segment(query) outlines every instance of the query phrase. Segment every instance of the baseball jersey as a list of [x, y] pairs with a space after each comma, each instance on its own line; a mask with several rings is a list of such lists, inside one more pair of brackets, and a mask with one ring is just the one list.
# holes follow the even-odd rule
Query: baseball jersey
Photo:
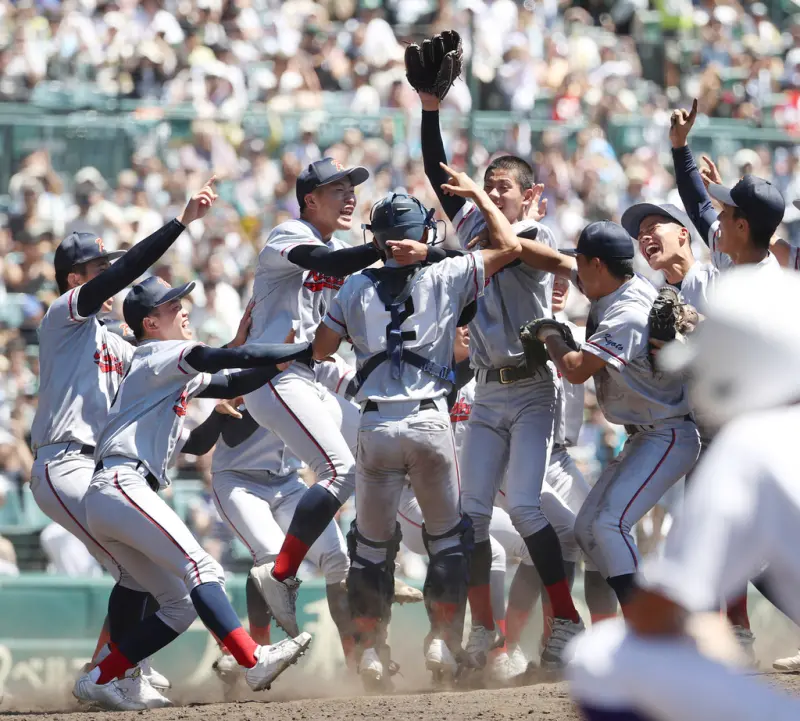
[[[405, 306], [404, 319], [400, 327], [404, 335], [404, 348], [441, 367], [450, 367], [458, 318], [466, 305], [482, 295], [485, 283], [483, 257], [481, 253], [469, 253], [420, 268], [415, 278], [413, 289]], [[348, 278], [334, 299], [324, 323], [341, 336], [348, 335], [352, 342], [359, 370], [372, 356], [387, 350], [387, 336], [391, 319], [390, 312], [379, 298], [375, 285], [363, 272]], [[370, 373], [355, 396], [358, 403], [368, 400], [383, 401], [423, 400], [446, 396], [451, 389], [448, 383], [404, 361], [400, 379], [392, 378], [391, 362], [387, 360]]]
[[333, 297], [342, 284], [344, 279], [304, 269], [293, 263], [287, 257], [290, 250], [299, 245], [325, 246], [335, 251], [350, 246], [334, 237], [328, 242], [323, 241], [315, 227], [305, 221], [297, 219], [284, 222], [273, 229], [260, 253], [254, 281], [253, 295], [255, 303], [252, 313], [252, 323], [248, 338], [254, 342], [282, 342], [292, 328], [295, 332], [295, 342], [299, 343], [311, 341], [318, 325], [324, 317]]
[[462, 454], [464, 441], [466, 434], [466, 428], [470, 417], [475, 395], [476, 380], [473, 378], [459, 389], [454, 403], [450, 411], [450, 418], [452, 426], [457, 457], [461, 458]]
[[354, 379], [357, 371], [339, 355], [334, 353], [331, 360], [316, 363], [314, 369], [315, 380], [326, 388], [332, 393], [348, 398], [347, 391], [350, 384]]
[[688, 270], [680, 285], [680, 294], [684, 302], [694, 307], [698, 312], [703, 313], [708, 299], [708, 294], [718, 273], [715, 266], [710, 263], [695, 262]]
[[[507, 266], [487, 280], [482, 300], [478, 303], [476, 315], [469, 325], [470, 331], [470, 361], [472, 368], [487, 369], [523, 365], [525, 356], [519, 337], [519, 328], [532, 319], [552, 317], [551, 306], [553, 274], [533, 269], [521, 262]], [[464, 246], [487, 226], [485, 220], [475, 203], [467, 201], [453, 220], [460, 243]], [[558, 244], [549, 228], [532, 220], [522, 220], [512, 225], [517, 234], [536, 227], [538, 233], [536, 240], [555, 250]]]
[[[558, 414], [555, 425], [554, 444], [573, 446], [577, 444], [584, 418], [584, 407], [585, 393], [583, 384], [572, 384], [559, 373], [559, 380], [557, 404]], [[585, 329], [563, 319], [559, 319], [569, 327], [576, 343], [581, 344], [585, 339]]]
[[84, 317], [79, 314], [77, 307], [80, 288], [74, 288], [56, 299], [45, 314], [39, 329], [40, 355], [40, 385], [37, 410], [31, 428], [32, 446], [34, 450], [49, 444], [67, 442], [95, 445], [120, 383], [130, 364], [135, 349], [119, 336], [109, 331], [95, 315]]
[[194, 341], [144, 341], [136, 349], [128, 372], [120, 385], [104, 427], [99, 437], [95, 453], [95, 462], [113, 456], [121, 456], [142, 462], [158, 480], [161, 488], [170, 484], [166, 471], [177, 452], [189, 400], [207, 387], [211, 380], [211, 375], [197, 371], [185, 362], [184, 356], [200, 343]]
[[648, 281], [636, 275], [612, 293], [592, 302], [587, 323], [587, 338], [581, 349], [604, 360], [606, 364], [594, 377], [598, 404], [609, 422], [620, 425], [629, 424], [651, 425], [663, 420], [684, 416], [690, 411], [686, 387], [680, 378], [653, 371], [649, 358], [648, 337], [648, 317], [657, 292]]

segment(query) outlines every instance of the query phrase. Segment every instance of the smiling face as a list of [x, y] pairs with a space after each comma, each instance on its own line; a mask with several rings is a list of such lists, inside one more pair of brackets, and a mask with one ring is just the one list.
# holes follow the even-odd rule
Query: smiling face
[[148, 339], [163, 340], [193, 340], [193, 332], [189, 322], [189, 316], [180, 299], [176, 299], [155, 308], [143, 321], [144, 337]]
[[664, 216], [658, 215], [649, 215], [644, 218], [640, 224], [638, 236], [639, 249], [652, 269], [659, 270], [670, 264], [680, 253], [682, 246], [690, 241], [690, 235], [688, 230], [679, 224]]
[[338, 181], [317, 188], [311, 193], [306, 196], [306, 208], [304, 216], [315, 225], [325, 238], [338, 230], [349, 230], [352, 225], [356, 202], [354, 186], [350, 178], [344, 178]]
[[457, 327], [453, 353], [456, 364], [465, 360], [469, 357], [469, 339], [470, 339], [468, 326]]
[[719, 235], [717, 239], [717, 248], [720, 252], [725, 253], [735, 259], [749, 241], [749, 223], [741, 214], [737, 214], [737, 207], [723, 204], [722, 209], [718, 216], [719, 224]]
[[512, 171], [501, 169], [491, 169], [484, 178], [484, 189], [494, 203], [511, 223], [521, 220], [529, 207], [533, 193], [532, 188], [524, 191]]
[[552, 312], [557, 313], [563, 311], [566, 306], [570, 288], [570, 282], [565, 278], [559, 276], [555, 276], [552, 294]]

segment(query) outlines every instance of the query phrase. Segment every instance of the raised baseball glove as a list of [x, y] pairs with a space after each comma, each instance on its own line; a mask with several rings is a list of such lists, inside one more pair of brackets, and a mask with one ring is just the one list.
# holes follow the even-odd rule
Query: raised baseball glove
[[672, 286], [666, 285], [660, 288], [651, 308], [648, 321], [649, 338], [651, 350], [650, 357], [651, 363], [655, 364], [655, 352], [666, 343], [692, 332], [698, 322], [698, 314], [694, 307], [683, 302], [678, 291]]
[[463, 60], [462, 40], [456, 31], [451, 30], [443, 32], [423, 41], [421, 46], [415, 43], [408, 46], [405, 51], [406, 76], [411, 86], [418, 91], [436, 95], [440, 101], [444, 99], [455, 81], [461, 75]]
[[545, 365], [550, 358], [543, 340], [547, 335], [541, 331], [557, 332], [571, 349], [577, 351], [579, 347], [573, 337], [570, 328], [565, 324], [553, 319], [544, 318], [530, 321], [521, 327], [519, 335], [525, 354], [527, 367], [532, 370]]

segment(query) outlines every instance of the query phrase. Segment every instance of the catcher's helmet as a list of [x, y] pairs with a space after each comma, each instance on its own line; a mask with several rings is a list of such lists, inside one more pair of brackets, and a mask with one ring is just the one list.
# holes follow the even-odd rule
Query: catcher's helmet
[[709, 294], [707, 306], [703, 310], [705, 318], [684, 343], [676, 341], [665, 346], [657, 355], [657, 363], [665, 372], [687, 372], [692, 405], [702, 423], [718, 427], [738, 415], [784, 405], [800, 400], [800, 375], [796, 370], [800, 352], [800, 330], [796, 322], [796, 313], [800, 303], [800, 276], [790, 271], [768, 272], [747, 265], [726, 271]]
[[[372, 233], [379, 248], [386, 254], [386, 241], [407, 239], [421, 241], [425, 235], [427, 228], [435, 232], [436, 224], [433, 219], [434, 209], [428, 210], [417, 198], [405, 194], [395, 193], [379, 201], [373, 206], [370, 216], [370, 223], [362, 225], [363, 229], [368, 230]], [[429, 242], [433, 237], [428, 237]]]

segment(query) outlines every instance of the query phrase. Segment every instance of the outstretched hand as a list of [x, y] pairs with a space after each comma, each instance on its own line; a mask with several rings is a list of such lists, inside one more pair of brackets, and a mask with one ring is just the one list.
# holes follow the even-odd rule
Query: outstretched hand
[[180, 217], [177, 219], [184, 225], [188, 225], [195, 220], [203, 218], [208, 212], [213, 204], [217, 199], [219, 195], [215, 192], [214, 185], [216, 181], [216, 175], [213, 175], [199, 191], [191, 197]]
[[539, 222], [546, 216], [548, 199], [542, 197], [544, 189], [544, 184], [538, 183], [533, 186], [533, 194], [530, 205], [525, 213], [525, 218]]
[[392, 259], [402, 266], [415, 264], [424, 262], [427, 258], [428, 250], [428, 246], [424, 243], [418, 241], [407, 239], [404, 240], [386, 241], [387, 248], [391, 254]]
[[708, 155], [703, 155], [701, 160], [705, 163], [706, 167], [700, 169], [700, 176], [706, 188], [711, 184], [723, 184], [722, 177], [718, 169], [713, 160]]
[[442, 190], [448, 195], [450, 195], [473, 199], [477, 196], [480, 191], [479, 186], [466, 173], [452, 169], [444, 163], [440, 161], [440, 167], [449, 175], [448, 182], [441, 185]]
[[691, 110], [679, 109], [673, 110], [670, 120], [670, 126], [669, 137], [673, 148], [686, 147], [688, 136], [693, 126], [697, 116], [698, 106], [698, 102], [696, 98], [693, 101]]
[[254, 298], [251, 298], [247, 305], [239, 324], [235, 338], [227, 346], [231, 348], [241, 346], [245, 344], [252, 322], [252, 313], [255, 303]]

